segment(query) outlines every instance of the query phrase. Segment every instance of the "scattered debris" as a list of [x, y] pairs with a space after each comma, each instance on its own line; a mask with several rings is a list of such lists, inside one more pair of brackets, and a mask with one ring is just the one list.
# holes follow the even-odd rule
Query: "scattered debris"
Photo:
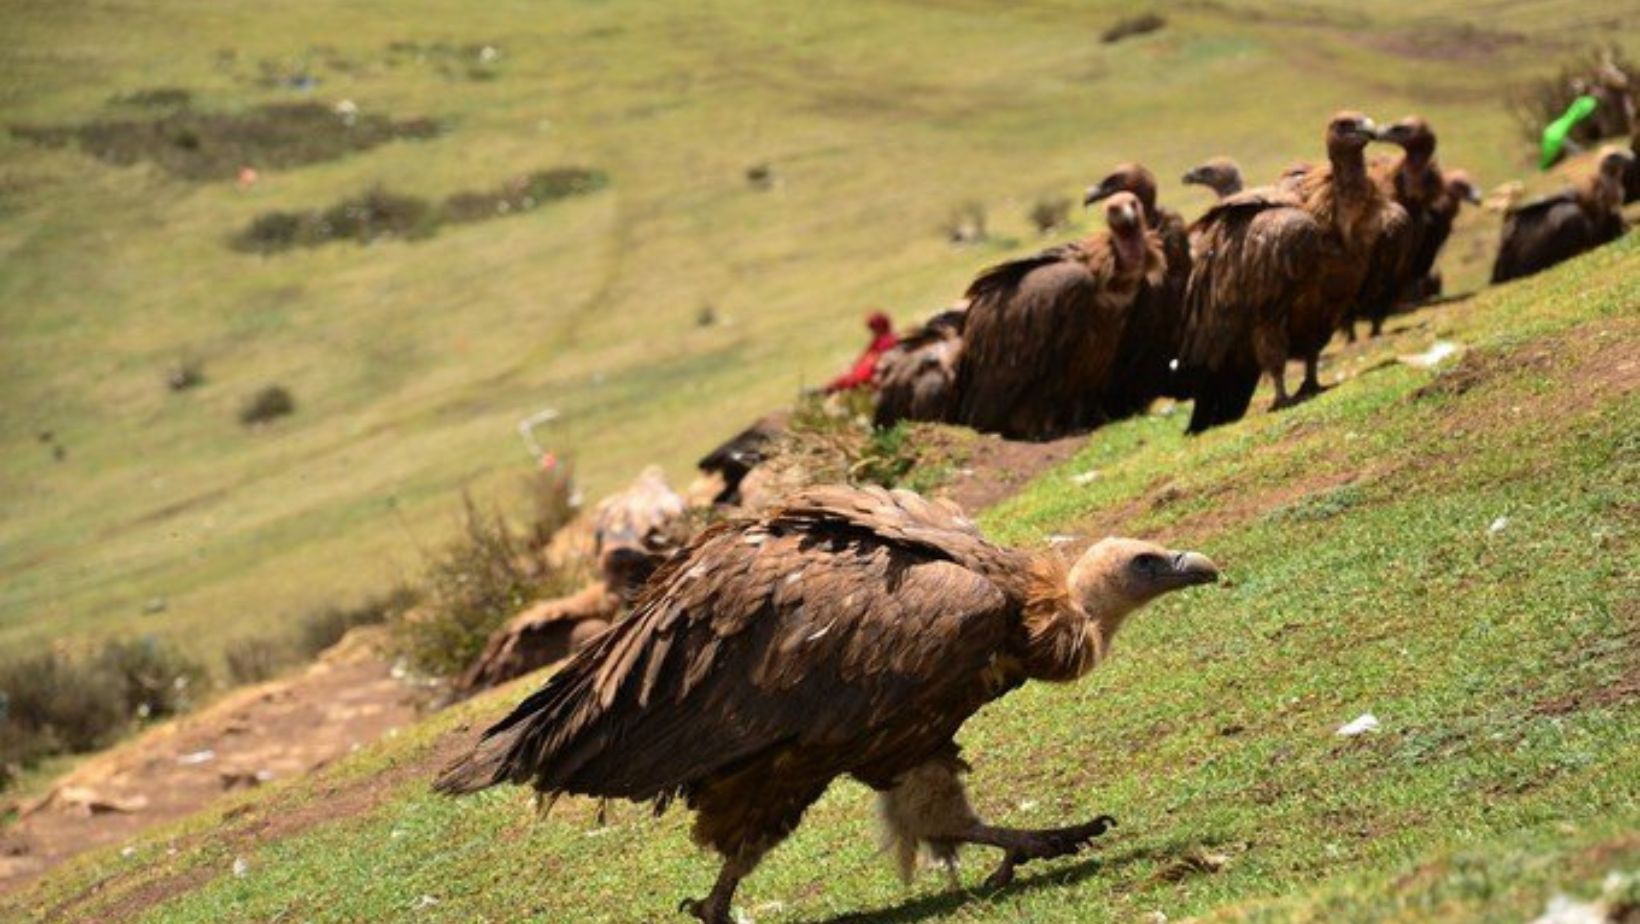
[[149, 800], [141, 795], [124, 798], [106, 795], [88, 787], [78, 786], [65, 786], [55, 791], [45, 800], [45, 804], [64, 808], [83, 816], [89, 816], [115, 813], [130, 814], [140, 812], [147, 808]]
[[1042, 235], [1048, 235], [1068, 225], [1073, 209], [1073, 202], [1069, 197], [1061, 195], [1045, 195], [1037, 198], [1028, 212], [1027, 217], [1037, 232]]
[[1397, 361], [1405, 365], [1421, 369], [1432, 369], [1448, 358], [1458, 353], [1460, 348], [1457, 344], [1447, 341], [1438, 341], [1423, 353], [1397, 356]]
[[1085, 487], [1101, 477], [1101, 473], [1097, 470], [1091, 470], [1077, 474], [1071, 478], [1072, 483], [1079, 487]]
[[185, 767], [191, 767], [197, 764], [208, 763], [216, 759], [216, 752], [208, 748], [178, 755], [177, 762]]
[[167, 372], [166, 381], [168, 388], [172, 391], [179, 392], [196, 388], [204, 383], [203, 363], [199, 359], [189, 358], [183, 358], [174, 362]]
[[951, 243], [964, 245], [980, 243], [988, 239], [987, 224], [987, 211], [982, 203], [975, 201], [968, 201], [957, 206], [947, 219], [944, 228], [947, 238]]
[[1629, 924], [1640, 919], [1640, 873], [1627, 873], [1615, 870], [1608, 873], [1603, 882], [1600, 897], [1593, 902], [1583, 902], [1561, 893], [1554, 895], [1547, 903], [1544, 914], [1532, 920], [1529, 924]]
[[1490, 523], [1488, 530], [1488, 535], [1497, 535], [1506, 529], [1510, 523], [1510, 519], [1506, 516], [1499, 516]]
[[243, 878], [249, 871], [249, 862], [243, 857], [236, 857], [232, 865], [232, 874], [236, 877]]
[[1380, 730], [1380, 724], [1378, 719], [1370, 713], [1365, 713], [1336, 730], [1336, 736], [1351, 737], [1357, 736], [1367, 733], [1373, 733]]

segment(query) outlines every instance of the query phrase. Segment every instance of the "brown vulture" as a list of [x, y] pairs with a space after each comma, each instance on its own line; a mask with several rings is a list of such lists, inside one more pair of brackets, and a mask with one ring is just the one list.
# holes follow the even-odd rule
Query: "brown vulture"
[[518, 677], [564, 658], [581, 647], [618, 618], [666, 556], [677, 549], [685, 537], [687, 508], [682, 497], [670, 488], [660, 467], [650, 465], [626, 488], [600, 501], [593, 515], [593, 552], [598, 572], [589, 584], [569, 595], [538, 602], [519, 613], [489, 637], [482, 653], [454, 683], [457, 693], [470, 694]]
[[[1329, 122], [1326, 133], [1328, 164], [1290, 169], [1276, 187], [1257, 188], [1230, 196], [1211, 208], [1192, 228], [1197, 248], [1186, 298], [1186, 332], [1180, 370], [1196, 398], [1189, 429], [1193, 433], [1242, 417], [1262, 371], [1273, 378], [1276, 394], [1273, 410], [1318, 393], [1317, 358], [1346, 310], [1355, 303], [1379, 237], [1406, 219], [1403, 211], [1386, 198], [1368, 176], [1363, 150], [1378, 134], [1371, 120], [1358, 113], [1341, 111]], [[1307, 366], [1304, 381], [1294, 398], [1285, 390], [1284, 369], [1288, 357], [1301, 357]]]
[[1430, 299], [1441, 295], [1443, 287], [1441, 274], [1434, 266], [1435, 260], [1449, 237], [1457, 215], [1464, 202], [1478, 206], [1482, 200], [1480, 189], [1467, 172], [1459, 168], [1443, 172], [1443, 189], [1430, 212], [1425, 232], [1420, 238], [1420, 247], [1414, 258], [1415, 265], [1428, 267], [1423, 276], [1414, 281], [1410, 297], [1417, 300]]
[[1225, 157], [1215, 157], [1191, 169], [1183, 175], [1182, 182], [1187, 185], [1202, 185], [1212, 190], [1220, 200], [1242, 191], [1244, 187], [1242, 175], [1238, 164], [1232, 159]]
[[1621, 212], [1624, 175], [1636, 158], [1633, 153], [1610, 145], [1602, 150], [1597, 170], [1574, 188], [1512, 208], [1505, 217], [1500, 246], [1490, 281], [1498, 283], [1533, 274], [1622, 236], [1628, 228]]
[[1074, 853], [1113, 823], [1106, 815], [1073, 827], [1025, 831], [982, 822], [966, 797], [955, 734], [976, 711], [1031, 679], [1067, 683], [1101, 662], [1126, 617], [1162, 593], [1217, 580], [1215, 565], [1204, 556], [1128, 539], [1104, 539], [1068, 568], [1056, 556], [1030, 554], [989, 544], [952, 506], [902, 491], [825, 486], [806, 489], [761, 517], [723, 522], [707, 529], [655, 575], [632, 616], [605, 632], [440, 775], [435, 788], [456, 795], [507, 782], [532, 785], [549, 800], [565, 793], [653, 802], [658, 812], [680, 797], [696, 814], [693, 839], [723, 855], [724, 865], [707, 897], [681, 906], [706, 924], [727, 924], [736, 885], [798, 825], [804, 813], [838, 776], [849, 775], [880, 792], [882, 813], [904, 872], [920, 846], [949, 863], [962, 843], [1001, 848], [1005, 857], [988, 884], [1006, 884], [1016, 864]]
[[904, 336], [879, 358], [874, 378], [875, 402], [873, 422], [877, 428], [891, 427], [902, 420], [938, 421], [946, 419], [951, 412], [957, 360], [961, 349], [966, 305], [959, 305], [934, 316], [919, 329]]
[[955, 393], [950, 421], [1016, 439], [1044, 440], [1084, 428], [1097, 419], [1117, 349], [1130, 310], [1144, 285], [1161, 285], [1166, 269], [1161, 240], [1148, 229], [1143, 206], [1135, 195], [1121, 191], [1108, 198], [1105, 211], [1109, 231], [987, 269], [969, 287], [962, 348], [957, 364]]
[[1640, 200], [1640, 120], [1636, 120], [1630, 143], [1630, 152], [1632, 156], [1625, 171], [1623, 203], [1627, 204]]
[[[1084, 194], [1084, 206], [1107, 199], [1119, 191], [1135, 195], [1143, 207], [1147, 226], [1159, 236], [1166, 267], [1160, 285], [1144, 285], [1128, 313], [1099, 410], [1101, 419], [1116, 419], [1143, 413], [1157, 397], [1185, 398], [1188, 394], [1178, 386], [1175, 371], [1183, 327], [1183, 301], [1190, 270], [1190, 243], [1186, 224], [1176, 211], [1157, 207], [1157, 182], [1151, 171], [1138, 164], [1122, 164]], [[1084, 422], [1096, 425], [1100, 418]]]

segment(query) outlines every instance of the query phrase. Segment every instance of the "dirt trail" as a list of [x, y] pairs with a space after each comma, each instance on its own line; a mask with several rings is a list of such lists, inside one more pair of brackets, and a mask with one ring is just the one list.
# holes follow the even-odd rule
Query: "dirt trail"
[[230, 791], [307, 773], [416, 720], [423, 694], [397, 679], [378, 647], [381, 629], [355, 631], [297, 675], [239, 690], [196, 713], [158, 727], [89, 760], [55, 782], [49, 793], [20, 807], [20, 820], [0, 831], [0, 894], [15, 891], [52, 867], [85, 850], [129, 840], [146, 829], [191, 814]]

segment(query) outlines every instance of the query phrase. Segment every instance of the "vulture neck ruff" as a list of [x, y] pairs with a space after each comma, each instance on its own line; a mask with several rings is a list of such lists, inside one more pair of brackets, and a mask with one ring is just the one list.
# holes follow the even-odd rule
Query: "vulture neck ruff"
[[[1071, 682], [1087, 674], [1103, 660], [1111, 642], [1127, 616], [1139, 606], [1119, 591], [1115, 577], [1100, 573], [1074, 574], [1058, 559], [1044, 558], [1035, 561], [1028, 576], [1028, 592], [1022, 620], [1023, 635], [1021, 666], [1027, 678], [1049, 682]], [[1097, 598], [1100, 606], [1089, 607], [1086, 601]]]

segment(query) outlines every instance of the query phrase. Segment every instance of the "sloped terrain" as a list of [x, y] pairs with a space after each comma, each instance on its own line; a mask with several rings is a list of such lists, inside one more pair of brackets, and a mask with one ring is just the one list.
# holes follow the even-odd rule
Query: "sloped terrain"
[[[958, 890], [931, 873], [904, 889], [876, 849], [869, 793], [840, 783], [741, 890], [742, 911], [756, 921], [1131, 921], [1158, 910], [1172, 919], [1489, 921], [1530, 918], [1556, 890], [1591, 895], [1608, 872], [1640, 868], [1640, 658], [1634, 538], [1640, 467], [1633, 425], [1640, 403], [1640, 238], [1633, 237], [1540, 277], [1396, 320], [1389, 336], [1342, 357], [1347, 380], [1310, 404], [1186, 440], [1177, 415], [1145, 417], [1097, 432], [1077, 455], [983, 517], [989, 535], [1018, 544], [1123, 531], [1207, 550], [1227, 569], [1229, 584], [1168, 598], [1125, 630], [1110, 661], [1078, 686], [1029, 686], [979, 715], [961, 734], [981, 811], [1015, 823], [1044, 823], [1109, 811], [1123, 822], [1090, 856], [1027, 868], [1014, 885], [993, 896], [974, 892], [991, 857], [972, 855]], [[299, 920], [576, 921], [672, 920], [677, 899], [704, 891], [714, 867], [688, 845], [682, 811], [655, 820], [643, 807], [615, 806], [602, 826], [591, 803], [571, 799], [537, 821], [524, 793], [507, 789], [455, 801], [428, 792], [436, 767], [540, 678], [528, 678], [442, 714], [311, 778], [266, 788], [132, 845], [75, 860], [9, 906], [24, 919], [174, 922]], [[1462, 348], [1432, 371], [1398, 361], [1442, 341]], [[1352, 738], [1335, 730], [1369, 712], [1382, 729]]]
[[[748, 0], [555, 4], [541, 11], [455, 0], [213, 4], [208, 16], [184, 0], [19, 0], [8, 5], [0, 62], [0, 389], [8, 398], [0, 423], [0, 647], [36, 650], [54, 639], [137, 633], [174, 635], [206, 660], [237, 639], [274, 632], [306, 612], [374, 594], [423, 563], [419, 552], [458, 528], [460, 490], [504, 498], [529, 464], [515, 427], [546, 407], [561, 415], [539, 434], [545, 448], [570, 456], [594, 499], [654, 461], [680, 482], [698, 454], [845, 364], [861, 341], [860, 315], [877, 306], [908, 322], [950, 302], [983, 265], [1041, 244], [1026, 216], [1039, 198], [1072, 196], [1119, 160], [1142, 159], [1162, 177], [1164, 201], [1193, 214], [1207, 197], [1175, 180], [1199, 159], [1230, 153], [1256, 178], [1319, 153], [1321, 125], [1345, 104], [1388, 120], [1416, 110], [1439, 129], [1443, 164], [1470, 168], [1486, 187], [1528, 173], [1531, 156], [1502, 105], [1508, 81], [1546, 71], [1593, 40], [1634, 41], [1639, 18], [1610, 3], [1546, 0], [1477, 6], [1457, 0], [1373, 3], [1206, 2], [1170, 5], [1161, 30], [1104, 45], [1104, 30], [1145, 8], [1129, 2], [874, 0], [791, 11]], [[607, 186], [503, 221], [468, 222], [427, 239], [381, 238], [260, 256], [229, 247], [258, 217], [363, 201], [376, 189], [432, 203], [542, 170], [596, 170]], [[112, 165], [79, 142], [43, 146], [29, 130], [149, 122], [183, 160], [255, 167], [259, 178], [241, 189], [231, 169], [172, 173], [151, 163]], [[437, 125], [437, 135], [275, 156], [256, 115], [287, 105], [352, 126]], [[1483, 278], [1496, 216], [1466, 212], [1445, 263], [1448, 289], [1462, 292]], [[242, 428], [235, 415], [249, 397], [273, 384], [288, 390], [296, 411], [263, 427]], [[982, 208], [991, 238], [966, 248], [948, 243], [949, 216]], [[164, 380], [180, 363], [203, 380], [173, 393]], [[1063, 238], [1090, 226], [1079, 214]]]

